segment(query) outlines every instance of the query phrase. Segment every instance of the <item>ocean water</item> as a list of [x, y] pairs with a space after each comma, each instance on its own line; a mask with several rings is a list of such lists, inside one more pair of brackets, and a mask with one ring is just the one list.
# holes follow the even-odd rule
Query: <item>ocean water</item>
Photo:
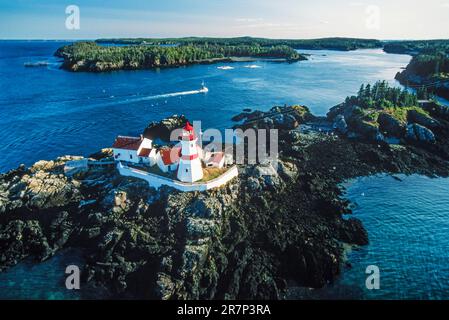
[[[232, 126], [231, 117], [246, 108], [266, 110], [274, 105], [301, 104], [308, 105], [315, 114], [324, 115], [329, 108], [340, 102], [348, 95], [356, 93], [361, 84], [384, 79], [397, 86], [393, 76], [411, 60], [408, 55], [390, 55], [378, 50], [361, 50], [350, 52], [322, 51], [300, 51], [311, 54], [310, 60], [294, 64], [262, 62], [229, 64], [233, 68], [220, 68], [228, 64], [200, 65], [169, 69], [113, 72], [109, 73], [71, 73], [59, 69], [59, 61], [51, 55], [63, 42], [15, 41], [0, 41], [0, 153], [0, 173], [24, 163], [29, 165], [40, 159], [51, 159], [64, 154], [87, 155], [111, 144], [117, 134], [138, 135], [151, 120], [158, 120], [174, 113], [185, 114], [190, 120], [203, 120], [203, 128], [210, 127], [222, 129]], [[347, 197], [355, 204], [354, 215], [362, 220], [369, 233], [370, 244], [347, 254], [352, 267], [347, 269], [334, 286], [314, 292], [312, 296], [326, 298], [388, 299], [397, 298], [438, 299], [449, 298], [449, 208], [449, 179], [431, 179], [420, 176], [401, 177], [401, 182], [386, 175], [358, 179], [347, 184]], [[95, 293], [66, 291], [64, 284], [66, 264], [81, 263], [79, 252], [70, 251], [59, 254], [43, 263], [36, 264], [28, 260], [0, 274], [0, 299], [22, 298], [35, 299], [73, 299], [95, 297]], [[367, 290], [365, 286], [365, 270], [368, 265], [377, 265], [380, 269], [380, 290]], [[187, 91], [197, 90], [204, 79], [210, 91], [206, 94], [181, 94]], [[49, 61], [48, 67], [24, 68], [24, 62]]]
[[[400, 181], [386, 174], [373, 177], [363, 177], [347, 183], [346, 197], [354, 204], [353, 216], [360, 219], [368, 231], [370, 244], [352, 251], [348, 255], [352, 268], [344, 272], [342, 278], [337, 282], [338, 292], [344, 296], [354, 294], [363, 299], [449, 299], [449, 178], [433, 178], [417, 175], [405, 176], [399, 175]], [[371, 290], [366, 289], [365, 281], [368, 276], [365, 272], [368, 265], [376, 265], [380, 270], [380, 288]]]
[[77, 250], [66, 250], [58, 253], [50, 259], [41, 263], [37, 263], [31, 258], [27, 259], [23, 262], [11, 268], [6, 272], [0, 273], [0, 299], [15, 299], [19, 298], [34, 299], [56, 300], [67, 299], [78, 299], [82, 298], [80, 290], [68, 290], [65, 286], [65, 280], [67, 276], [65, 272], [67, 265], [77, 265], [81, 267], [83, 262], [81, 253]]
[[[228, 64], [198, 65], [178, 68], [102, 73], [72, 73], [59, 69], [58, 59], [52, 56], [56, 49], [67, 43], [51, 41], [0, 41], [0, 155], [0, 173], [16, 167], [21, 163], [29, 165], [40, 159], [51, 159], [64, 154], [79, 155], [88, 155], [112, 144], [116, 135], [137, 135], [151, 122], [173, 114], [185, 114], [190, 120], [201, 120], [203, 128], [214, 128], [223, 129], [233, 126], [230, 118], [246, 108], [266, 110], [274, 105], [301, 104], [309, 106], [314, 113], [324, 115], [330, 107], [341, 102], [346, 96], [357, 92], [361, 84], [383, 79], [394, 83], [394, 75], [410, 61], [410, 56], [385, 54], [380, 50], [363, 50], [351, 52], [321, 51], [300, 51], [311, 54], [310, 60], [292, 64], [263, 62], [250, 63], [242, 62], [230, 64], [234, 69], [218, 69]], [[170, 94], [199, 89], [203, 79], [209, 89], [208, 94], [174, 95]], [[51, 64], [47, 67], [25, 68], [23, 63], [47, 61]]]

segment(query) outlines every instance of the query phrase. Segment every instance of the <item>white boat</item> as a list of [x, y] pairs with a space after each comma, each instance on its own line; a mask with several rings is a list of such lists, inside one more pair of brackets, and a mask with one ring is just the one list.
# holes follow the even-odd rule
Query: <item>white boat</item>
[[207, 93], [209, 90], [205, 85], [203, 80], [201, 87], [200, 91], [199, 89], [198, 92], [203, 93]]

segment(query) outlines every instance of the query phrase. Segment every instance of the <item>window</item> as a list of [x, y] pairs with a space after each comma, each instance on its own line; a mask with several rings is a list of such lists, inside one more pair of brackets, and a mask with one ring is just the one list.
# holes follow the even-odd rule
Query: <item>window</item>
[[130, 159], [132, 159], [133, 158], [131, 153], [130, 155]]
[[188, 169], [186, 169], [186, 173], [188, 173]]

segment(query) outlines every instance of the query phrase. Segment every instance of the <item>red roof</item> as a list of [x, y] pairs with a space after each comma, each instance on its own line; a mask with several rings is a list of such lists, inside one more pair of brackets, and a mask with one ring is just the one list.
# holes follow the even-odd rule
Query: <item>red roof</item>
[[137, 150], [140, 146], [142, 141], [141, 137], [118, 136], [115, 141], [112, 147], [113, 148], [131, 150]]
[[187, 121], [185, 126], [184, 126], [183, 130], [188, 132], [190, 134], [186, 135], [185, 132], [184, 132], [182, 136], [182, 140], [184, 140], [191, 141], [195, 139], [195, 135], [193, 126]]
[[187, 121], [185, 126], [184, 129], [185, 130], [191, 132], [189, 131], [193, 131], [194, 128], [193, 127], [189, 122], [190, 121]]
[[178, 162], [181, 155], [181, 148], [179, 147], [174, 147], [172, 148], [166, 148], [160, 149], [160, 154], [164, 165], [170, 165], [174, 163]]
[[224, 156], [224, 152], [215, 152], [217, 153], [213, 153], [207, 160], [207, 162], [218, 163], [216, 164], [220, 163]]
[[151, 152], [152, 149], [148, 148], [142, 148], [139, 154], [137, 155], [143, 157], [148, 157]]

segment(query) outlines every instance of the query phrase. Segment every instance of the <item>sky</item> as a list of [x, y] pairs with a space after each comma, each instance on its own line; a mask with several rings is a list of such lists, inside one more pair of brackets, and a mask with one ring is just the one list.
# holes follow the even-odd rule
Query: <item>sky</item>
[[[250, 36], [273, 38], [293, 38], [348, 37], [385, 39], [424, 39], [449, 38], [449, 0], [312, 0], [156, 0], [69, 0], [0, 0], [0, 39], [87, 39], [129, 37], [162, 37], [207, 36], [219, 37]], [[66, 14], [66, 8], [74, 4], [79, 10], [79, 29], [72, 11]]]

